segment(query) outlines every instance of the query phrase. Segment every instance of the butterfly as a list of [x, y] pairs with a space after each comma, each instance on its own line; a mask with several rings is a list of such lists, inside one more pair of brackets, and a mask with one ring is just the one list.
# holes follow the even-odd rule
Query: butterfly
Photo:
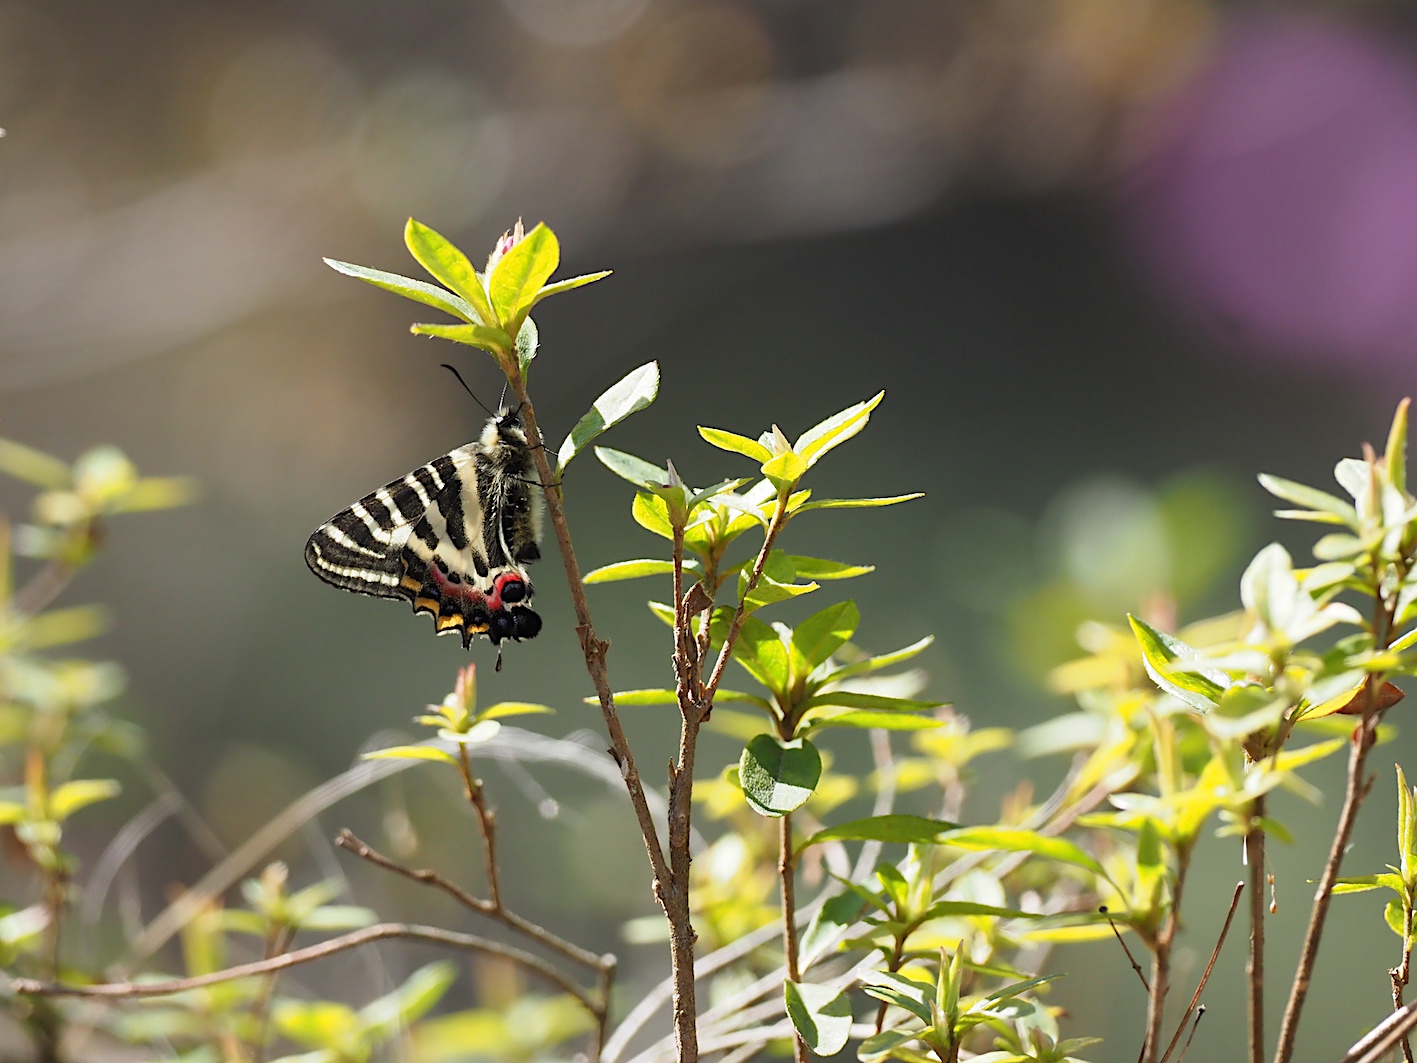
[[501, 642], [534, 638], [541, 629], [541, 617], [530, 608], [534, 588], [523, 566], [539, 559], [542, 512], [530, 447], [517, 409], [491, 417], [479, 438], [428, 463], [360, 499], [317, 528], [306, 543], [305, 560], [312, 572], [327, 583], [354, 592], [409, 601], [415, 612], [432, 615], [438, 635], [459, 632], [466, 650], [475, 635], [485, 634], [498, 649], [497, 670], [501, 669]]

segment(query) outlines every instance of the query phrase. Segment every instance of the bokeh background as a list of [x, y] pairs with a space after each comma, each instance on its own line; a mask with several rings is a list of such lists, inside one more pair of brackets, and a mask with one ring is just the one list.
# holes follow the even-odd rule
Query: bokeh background
[[[96, 651], [123, 663], [129, 682], [114, 711], [146, 729], [150, 751], [211, 834], [170, 823], [153, 834], [126, 886], [145, 915], [305, 789], [338, 772], [447, 691], [466, 654], [399, 606], [335, 593], [307, 573], [300, 552], [312, 527], [369, 489], [471, 438], [483, 417], [437, 362], [452, 359], [488, 403], [499, 391], [484, 355], [408, 335], [419, 308], [328, 271], [322, 255], [413, 273], [399, 234], [410, 213], [464, 245], [476, 260], [519, 216], [558, 231], [566, 274], [611, 267], [613, 279], [544, 305], [535, 383], [540, 419], [558, 439], [602, 387], [652, 357], [664, 371], [660, 401], [607, 440], [705, 482], [744, 471], [697, 439], [698, 422], [754, 434], [776, 421], [790, 434], [884, 387], [871, 428], [820, 469], [824, 494], [928, 492], [908, 508], [827, 516], [802, 529], [797, 550], [880, 566], [850, 588], [864, 614], [861, 641], [882, 651], [934, 632], [930, 689], [982, 723], [1027, 727], [1066, 707], [1043, 683], [1089, 615], [1115, 619], [1162, 590], [1175, 593], [1182, 620], [1231, 607], [1244, 560], [1273, 537], [1307, 558], [1304, 537], [1272, 520], [1252, 474], [1263, 470], [1327, 486], [1332, 461], [1383, 435], [1395, 402], [1411, 388], [1417, 335], [1417, 15], [1401, 3], [1218, 4], [1194, 0], [137, 0], [2, 0], [0, 26], [0, 433], [66, 458], [111, 441], [151, 474], [192, 474], [202, 486], [194, 507], [115, 522], [106, 557], [64, 600], [107, 602], [114, 624]], [[642, 852], [621, 798], [574, 773], [491, 769], [511, 886], [526, 911], [591, 946], [623, 953], [632, 989], [663, 972], [661, 949], [624, 943], [621, 924], [652, 912]], [[417, 771], [350, 800], [277, 852], [305, 879], [343, 869], [362, 903], [456, 924], [459, 914], [335, 856], [319, 841], [345, 822], [475, 881], [477, 847], [449, 787]], [[1383, 1013], [1396, 944], [1373, 901], [1338, 902], [1306, 1025], [1306, 1058], [1336, 1055]], [[596, 732], [563, 588], [545, 565], [537, 596], [547, 631], [481, 674], [484, 698], [548, 702], [547, 733]], [[1074, 1033], [1107, 1035], [1099, 1059], [1131, 1058], [1144, 1003], [1119, 952], [1096, 946], [1058, 954]], [[587, 567], [649, 553], [657, 544], [630, 520], [628, 486], [583, 458], [565, 488], [579, 552]], [[1316, 809], [1291, 797], [1278, 814], [1314, 841], [1280, 853], [1270, 988], [1278, 1010], [1337, 798]], [[642, 602], [662, 589], [625, 583], [593, 592], [618, 688], [661, 684], [669, 646]], [[1203, 963], [1239, 869], [1235, 844], [1209, 843], [1194, 883], [1188, 948]], [[1197, 1054], [1238, 1054], [1241, 948], [1223, 957]], [[313, 987], [363, 997], [420, 958], [389, 949], [382, 963], [307, 974]], [[1391, 776], [1382, 773], [1348, 869], [1359, 874], [1388, 860]], [[668, 757], [676, 728], [666, 713], [624, 710], [647, 777]], [[1062, 770], [998, 755], [969, 812], [986, 820], [1014, 780]], [[76, 843], [92, 855], [146, 798], [137, 780], [123, 806], [96, 813]], [[711, 736], [700, 761], [710, 773], [737, 754], [729, 739]], [[5, 484], [0, 505], [20, 517], [27, 496]], [[865, 765], [865, 750], [837, 741], [839, 763]], [[1411, 756], [1411, 728], [1377, 762]], [[1312, 773], [1333, 794], [1339, 766]]]

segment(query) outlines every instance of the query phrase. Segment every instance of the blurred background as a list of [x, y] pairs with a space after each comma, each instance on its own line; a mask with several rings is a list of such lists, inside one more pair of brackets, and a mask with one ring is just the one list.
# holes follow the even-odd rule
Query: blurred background
[[[93, 443], [116, 443], [149, 475], [192, 474], [202, 491], [194, 507], [115, 522], [105, 558], [63, 601], [108, 603], [114, 624], [96, 652], [122, 662], [128, 683], [113, 712], [144, 727], [151, 754], [211, 829], [205, 847], [174, 822], [147, 841], [133, 887], [147, 915], [277, 811], [443, 697], [467, 655], [402, 606], [339, 594], [307, 573], [300, 552], [311, 529], [364, 492], [473, 437], [484, 416], [437, 364], [451, 359], [489, 404], [499, 395], [489, 358], [407, 334], [432, 313], [331, 272], [321, 255], [414, 274], [400, 231], [411, 213], [481, 258], [518, 217], [551, 224], [563, 243], [563, 275], [613, 267], [612, 279], [544, 305], [533, 389], [547, 434], [558, 441], [601, 388], [653, 357], [665, 377], [658, 403], [605, 440], [704, 482], [749, 471], [697, 440], [700, 422], [754, 435], [776, 421], [790, 435], [883, 387], [888, 395], [865, 433], [819, 469], [822, 495], [927, 493], [910, 506], [804, 521], [793, 550], [879, 567], [849, 588], [865, 617], [858, 641], [880, 652], [933, 633], [930, 691], [984, 724], [1028, 727], [1067, 707], [1043, 682], [1049, 669], [1076, 654], [1075, 627], [1171, 592], [1183, 621], [1233, 607], [1239, 570], [1258, 546], [1279, 537], [1305, 562], [1309, 538], [1275, 522], [1252, 476], [1261, 470], [1328, 487], [1333, 461], [1383, 437], [1395, 402], [1411, 389], [1417, 340], [1417, 14], [1399, 2], [1215, 4], [1198, 0], [184, 0], [0, 0], [0, 433], [70, 460]], [[653, 912], [642, 849], [618, 794], [566, 772], [487, 772], [505, 824], [507, 880], [526, 913], [593, 947], [622, 952], [631, 989], [663, 974], [662, 948], [625, 944], [621, 924]], [[320, 847], [344, 823], [475, 882], [479, 854], [447, 780], [416, 771], [359, 795], [280, 851], [300, 881], [343, 867], [361, 903], [456, 924], [458, 913]], [[1338, 902], [1307, 1028], [1309, 1059], [1337, 1054], [1383, 1014], [1395, 945], [1373, 901]], [[547, 733], [598, 732], [564, 591], [551, 564], [539, 570], [544, 635], [481, 672], [482, 698], [548, 702]], [[1072, 1033], [1108, 1036], [1099, 1058], [1128, 1059], [1140, 1035], [1143, 1004], [1120, 953], [1092, 945], [1059, 954]], [[629, 519], [629, 487], [586, 458], [571, 469], [567, 504], [583, 566], [654, 554], [658, 543]], [[1279, 889], [1270, 982], [1278, 1012], [1337, 797], [1318, 809], [1290, 797], [1276, 813], [1315, 842], [1273, 854]], [[593, 590], [617, 688], [662, 685], [670, 647], [643, 602], [668, 590], [636, 582]], [[1203, 963], [1239, 869], [1236, 843], [1204, 848], [1188, 945]], [[1348, 869], [1356, 875], [1389, 860], [1391, 777], [1382, 774]], [[624, 710], [647, 780], [668, 757], [677, 728], [666, 712]], [[986, 821], [1018, 777], [1053, 772], [1002, 754], [967, 812]], [[147, 796], [136, 782], [124, 802], [74, 825], [80, 852], [93, 855]], [[1242, 1013], [1214, 1006], [1196, 1050], [1235, 1046]], [[1241, 948], [1224, 956], [1211, 997], [1239, 999]], [[307, 976], [366, 995], [362, 965]], [[737, 757], [733, 741], [708, 737], [703, 774]], [[839, 738], [838, 763], [866, 767], [865, 743]], [[1414, 751], [1412, 729], [1375, 759], [1383, 766]], [[5, 483], [0, 506], [20, 518], [29, 496]], [[1337, 763], [1311, 773], [1331, 793], [1342, 774]], [[388, 950], [395, 977], [416, 960]]]

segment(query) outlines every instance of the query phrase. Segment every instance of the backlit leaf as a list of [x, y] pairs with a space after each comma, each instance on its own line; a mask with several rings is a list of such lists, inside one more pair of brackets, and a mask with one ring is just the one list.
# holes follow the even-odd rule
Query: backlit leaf
[[561, 445], [558, 452], [558, 470], [563, 470], [576, 455], [592, 440], [633, 413], [645, 408], [655, 400], [659, 386], [659, 371], [657, 363], [652, 361], [633, 370], [597, 398], [588, 412], [580, 419]]

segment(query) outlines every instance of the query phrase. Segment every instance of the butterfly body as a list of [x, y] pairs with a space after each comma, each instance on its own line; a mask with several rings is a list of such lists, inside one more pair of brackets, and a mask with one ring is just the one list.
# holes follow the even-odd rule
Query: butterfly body
[[485, 634], [495, 644], [534, 637], [540, 631], [541, 619], [530, 607], [533, 587], [524, 566], [538, 559], [542, 517], [532, 453], [519, 417], [514, 411], [491, 418], [478, 439], [441, 456], [360, 499], [316, 529], [306, 544], [306, 565], [325, 582], [353, 592], [409, 601], [415, 612], [432, 615], [438, 635], [458, 631], [466, 649], [476, 634]]

